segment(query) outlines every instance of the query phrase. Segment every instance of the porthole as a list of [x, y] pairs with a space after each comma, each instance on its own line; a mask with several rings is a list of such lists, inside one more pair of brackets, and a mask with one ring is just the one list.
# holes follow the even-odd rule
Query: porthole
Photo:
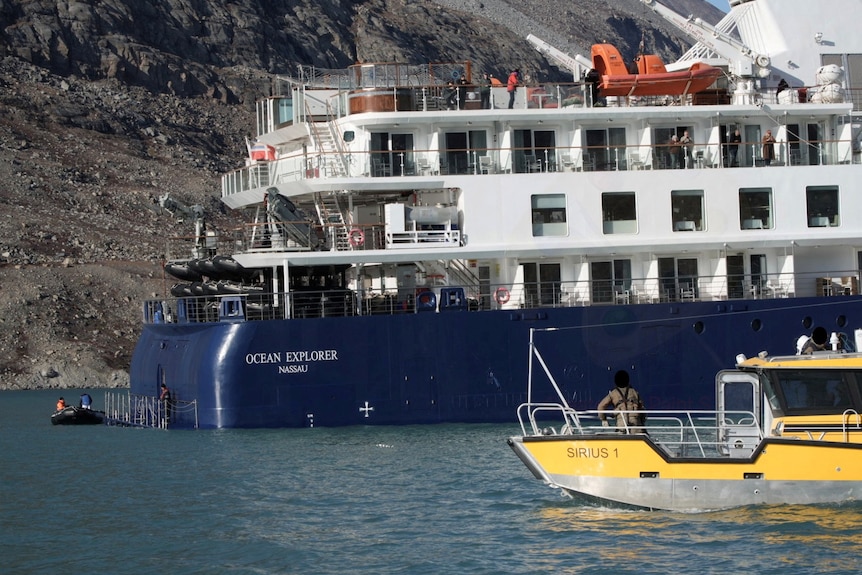
[[693, 326], [695, 333], [699, 335], [703, 333], [705, 328], [705, 327], [702, 321], [697, 321]]
[[843, 315], [839, 315], [836, 319], [836, 323], [839, 327], [843, 328], [846, 327], [847, 323], [847, 317]]
[[802, 325], [804, 329], [809, 330], [813, 324], [813, 319], [809, 316], [805, 316], [802, 321]]
[[757, 319], [753, 319], [751, 323], [751, 327], [753, 331], [757, 332], [761, 331], [762, 327], [763, 327], [762, 324], [761, 320]]

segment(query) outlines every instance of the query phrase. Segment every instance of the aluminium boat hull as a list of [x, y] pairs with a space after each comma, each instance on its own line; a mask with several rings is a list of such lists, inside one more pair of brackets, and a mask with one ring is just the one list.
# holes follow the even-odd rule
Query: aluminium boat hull
[[739, 459], [680, 458], [673, 460], [645, 436], [605, 434], [595, 436], [510, 438], [509, 445], [535, 476], [572, 494], [626, 506], [677, 511], [705, 511], [760, 504], [817, 504], [852, 501], [862, 498], [862, 445], [855, 443], [825, 443], [821, 441], [779, 438], [765, 439], [749, 458]]
[[[178, 400], [195, 402], [200, 428], [328, 426], [454, 422], [515, 422], [516, 407], [525, 401], [528, 361], [529, 330], [533, 327], [557, 327], [553, 347], [545, 353], [563, 371], [555, 375], [574, 408], [592, 409], [607, 392], [615, 369], [629, 369], [647, 404], [654, 408], [707, 407], [714, 403], [714, 374], [729, 363], [741, 349], [792, 352], [798, 336], [817, 324], [831, 331], [847, 331], [846, 326], [862, 324], [862, 296], [827, 297], [548, 308], [542, 309], [456, 312], [255, 321], [229, 320], [214, 323], [145, 323], [131, 363], [131, 393], [157, 397], [159, 384], [165, 380]], [[171, 427], [195, 425], [178, 415]]]

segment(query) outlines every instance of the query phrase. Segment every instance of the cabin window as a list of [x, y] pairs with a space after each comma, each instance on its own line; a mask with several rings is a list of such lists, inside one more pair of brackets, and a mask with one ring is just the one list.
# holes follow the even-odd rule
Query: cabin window
[[614, 303], [618, 301], [628, 303], [629, 294], [632, 286], [631, 259], [620, 259], [619, 260], [591, 262], [590, 268], [591, 276], [591, 300], [596, 303]]
[[405, 133], [376, 132], [371, 134], [370, 148], [371, 152], [370, 157], [371, 162], [370, 173], [374, 176], [398, 176], [415, 174], [415, 169], [413, 161], [413, 134]]
[[513, 131], [513, 171], [517, 173], [526, 173], [544, 171], [557, 171], [555, 134], [554, 130], [537, 130], [519, 129]]
[[524, 287], [525, 307], [529, 308], [540, 306], [559, 306], [561, 299], [561, 267], [559, 263], [522, 263]]
[[807, 186], [806, 191], [807, 213], [809, 227], [821, 227], [838, 226], [840, 222], [839, 217], [838, 189], [837, 186]]
[[686, 231], [703, 231], [704, 227], [704, 210], [703, 201], [704, 195], [703, 190], [672, 190], [671, 195], [673, 231], [677, 232]]
[[[787, 160], [790, 165], [818, 165], [824, 162], [823, 129], [818, 122], [798, 124], [788, 124], [785, 129], [789, 154]], [[776, 152], [784, 146], [776, 144]]]
[[750, 282], [748, 292], [750, 296], [756, 298], [760, 296], [764, 290], [768, 280], [767, 271], [767, 260], [765, 254], [750, 254]]
[[606, 129], [589, 129], [585, 131], [586, 147], [583, 152], [584, 165], [589, 166], [589, 170], [605, 171], [622, 170], [626, 169], [626, 137], [625, 128], [608, 128]]
[[566, 198], [564, 194], [531, 195], [532, 229], [533, 236], [567, 236]]
[[257, 108], [257, 134], [260, 136], [267, 134], [277, 129], [293, 123], [294, 119], [293, 112], [294, 112], [293, 99], [288, 97], [277, 97], [259, 101], [256, 106]]
[[727, 282], [728, 288], [728, 297], [731, 299], [741, 299], [746, 295], [745, 268], [744, 256], [741, 254], [727, 254], [726, 259]]
[[603, 234], [637, 233], [637, 220], [635, 196], [635, 192], [609, 192], [602, 194], [602, 207], [603, 229]]
[[845, 410], [853, 407], [853, 400], [848, 382], [844, 380], [840, 372], [801, 370], [775, 371], [779, 391], [783, 398], [787, 415], [803, 414], [809, 411], [826, 414], [841, 414]]
[[658, 268], [661, 290], [660, 297], [661, 301], [693, 301], [699, 298], [698, 263], [696, 258], [669, 258], [658, 258]]
[[447, 132], [444, 137], [445, 148], [440, 155], [440, 174], [480, 174], [480, 164], [479, 157], [487, 155], [487, 133], [483, 130], [472, 130], [467, 132]]
[[742, 188], [739, 192], [740, 226], [741, 230], [766, 229], [772, 229], [774, 224], [772, 216], [773, 212], [772, 201], [772, 192], [771, 188]]

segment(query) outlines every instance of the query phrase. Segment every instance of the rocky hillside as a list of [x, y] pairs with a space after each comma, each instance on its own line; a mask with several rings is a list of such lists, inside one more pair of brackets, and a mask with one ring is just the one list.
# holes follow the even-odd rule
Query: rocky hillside
[[[651, 49], [673, 59], [688, 46], [682, 37], [636, 0], [573, 0], [563, 3], [546, 0], [462, 0], [458, 2], [419, 0], [247, 0], [192, 3], [180, 0], [113, 0], [62, 2], [43, 0], [5, 0], [0, 7], [0, 245], [0, 388], [125, 386], [126, 372], [139, 328], [140, 300], [164, 292], [170, 284], [162, 271], [166, 237], [192, 231], [158, 208], [157, 197], [167, 192], [184, 202], [204, 204], [210, 224], [223, 229], [233, 224], [218, 199], [218, 174], [238, 166], [253, 125], [254, 98], [269, 91], [271, 74], [291, 72], [299, 63], [337, 69], [358, 61], [449, 61], [470, 59], [482, 69], [504, 71], [516, 64], [538, 79], [565, 78], [523, 39], [531, 32], [570, 52], [588, 53], [589, 45], [598, 40], [617, 43], [624, 55], [633, 55], [643, 34]], [[702, 0], [666, 0], [680, 12], [695, 12], [715, 22], [721, 14]]]

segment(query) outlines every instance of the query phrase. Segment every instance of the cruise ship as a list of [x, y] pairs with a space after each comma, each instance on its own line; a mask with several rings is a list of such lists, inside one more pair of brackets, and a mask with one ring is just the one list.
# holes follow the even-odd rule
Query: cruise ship
[[[856, 30], [859, 0], [731, 0], [730, 12], [714, 26], [647, 0], [643, 4], [693, 38], [693, 48], [670, 64], [649, 53], [624, 56], [611, 44], [593, 45], [590, 56], [570, 56], [532, 36], [528, 41], [572, 75], [572, 83], [536, 83], [524, 69], [511, 100], [504, 71], [479, 69], [467, 61], [429, 64], [362, 63], [340, 70], [299, 67], [293, 75], [274, 78], [272, 94], [258, 101], [255, 134], [235, 169], [221, 178], [221, 200], [247, 222], [238, 230], [208, 230], [201, 211], [166, 196], [162, 205], [196, 221], [194, 235], [172, 241], [166, 272], [176, 283], [163, 297], [142, 303], [143, 328], [131, 362], [130, 411], [154, 405], [164, 382], [172, 396], [162, 415], [170, 427], [245, 428], [515, 421], [516, 408], [525, 401], [530, 329], [559, 329], [554, 347], [543, 351], [564, 396], [573, 409], [592, 409], [612, 386], [613, 372], [625, 368], [650, 408], [706, 408], [714, 405], [714, 374], [741, 353], [795, 352], [797, 338], [821, 326], [851, 351], [862, 317], [858, 281], [862, 255], [862, 205], [858, 108], [862, 78], [862, 40]], [[486, 86], [486, 72], [501, 79]]]

